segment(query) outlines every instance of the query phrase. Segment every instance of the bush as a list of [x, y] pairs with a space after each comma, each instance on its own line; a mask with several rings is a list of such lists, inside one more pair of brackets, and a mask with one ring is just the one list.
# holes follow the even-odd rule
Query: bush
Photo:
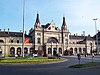
[[68, 67], [70, 68], [84, 68], [89, 67], [100, 66], [100, 62], [90, 62], [82, 64], [78, 64], [70, 66]]
[[32, 59], [34, 57], [30, 56], [23, 56], [25, 57], [20, 56], [15, 58], [18, 59]]
[[45, 54], [44, 53], [43, 57], [47, 57], [49, 55]]
[[57, 59], [57, 57], [53, 56], [49, 56], [48, 59]]
[[85, 67], [84, 64], [78, 64], [74, 65], [68, 67], [70, 68], [80, 68]]
[[33, 59], [35, 60], [31, 59], [14, 59], [10, 60], [12, 59], [8, 60], [10, 59], [0, 60], [0, 63], [41, 63], [48, 62], [59, 61], [59, 59], [48, 59], [44, 58], [46, 59]]

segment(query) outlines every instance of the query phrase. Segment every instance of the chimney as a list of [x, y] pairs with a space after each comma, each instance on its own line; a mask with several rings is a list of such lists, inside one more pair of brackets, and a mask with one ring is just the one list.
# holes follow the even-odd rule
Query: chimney
[[78, 33], [76, 33], [76, 36], [78, 36]]
[[5, 33], [5, 28], [4, 31]]
[[8, 35], [9, 33], [9, 27], [8, 29]]
[[92, 36], [90, 35], [89, 33], [88, 37]]

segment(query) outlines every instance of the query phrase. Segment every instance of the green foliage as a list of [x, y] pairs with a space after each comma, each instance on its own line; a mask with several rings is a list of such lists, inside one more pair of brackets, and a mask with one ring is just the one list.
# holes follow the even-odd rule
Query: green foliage
[[70, 68], [80, 68], [85, 67], [84, 64], [78, 64], [74, 65], [68, 67]]
[[25, 57], [20, 56], [15, 58], [18, 59], [32, 59], [34, 57], [30, 56], [23, 56]]
[[19, 58], [4, 58], [0, 60], [0, 63], [41, 63], [50, 62], [57, 61], [61, 61], [63, 59], [58, 59], [54, 57], [53, 57], [50, 59], [49, 59], [46, 57], [23, 57], [25, 58], [21, 57], [17, 57]]
[[89, 63], [82, 64], [78, 64], [70, 66], [68, 67], [71, 68], [84, 68], [89, 67], [100, 66], [100, 62], [87, 62]]
[[57, 57], [53, 56], [49, 56], [48, 59], [57, 59]]

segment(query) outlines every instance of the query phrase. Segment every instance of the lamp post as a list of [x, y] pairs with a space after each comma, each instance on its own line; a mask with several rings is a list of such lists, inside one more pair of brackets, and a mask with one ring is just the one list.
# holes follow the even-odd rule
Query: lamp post
[[24, 29], [25, 17], [25, 0], [23, 0], [23, 32], [22, 45], [22, 55], [24, 58]]
[[90, 53], [92, 56], [93, 52], [92, 47], [92, 43], [90, 43]]
[[99, 54], [98, 45], [98, 36], [97, 25], [96, 24], [97, 18], [92, 20], [96, 21], [95, 22], [95, 26], [96, 38], [96, 44], [97, 54]]
[[92, 61], [93, 63], [94, 54], [92, 48], [92, 43], [90, 43], [91, 48], [90, 51], [92, 57]]

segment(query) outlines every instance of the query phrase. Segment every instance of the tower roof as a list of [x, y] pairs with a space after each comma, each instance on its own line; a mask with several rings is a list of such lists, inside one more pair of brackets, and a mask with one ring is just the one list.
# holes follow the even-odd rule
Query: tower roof
[[63, 24], [61, 25], [66, 26], [65, 16], [64, 18], [63, 16]]
[[37, 12], [36, 23], [35, 21], [36, 24], [40, 24], [39, 15]]
[[66, 24], [65, 17], [63, 17], [63, 21], [61, 29], [67, 30], [67, 25]]

